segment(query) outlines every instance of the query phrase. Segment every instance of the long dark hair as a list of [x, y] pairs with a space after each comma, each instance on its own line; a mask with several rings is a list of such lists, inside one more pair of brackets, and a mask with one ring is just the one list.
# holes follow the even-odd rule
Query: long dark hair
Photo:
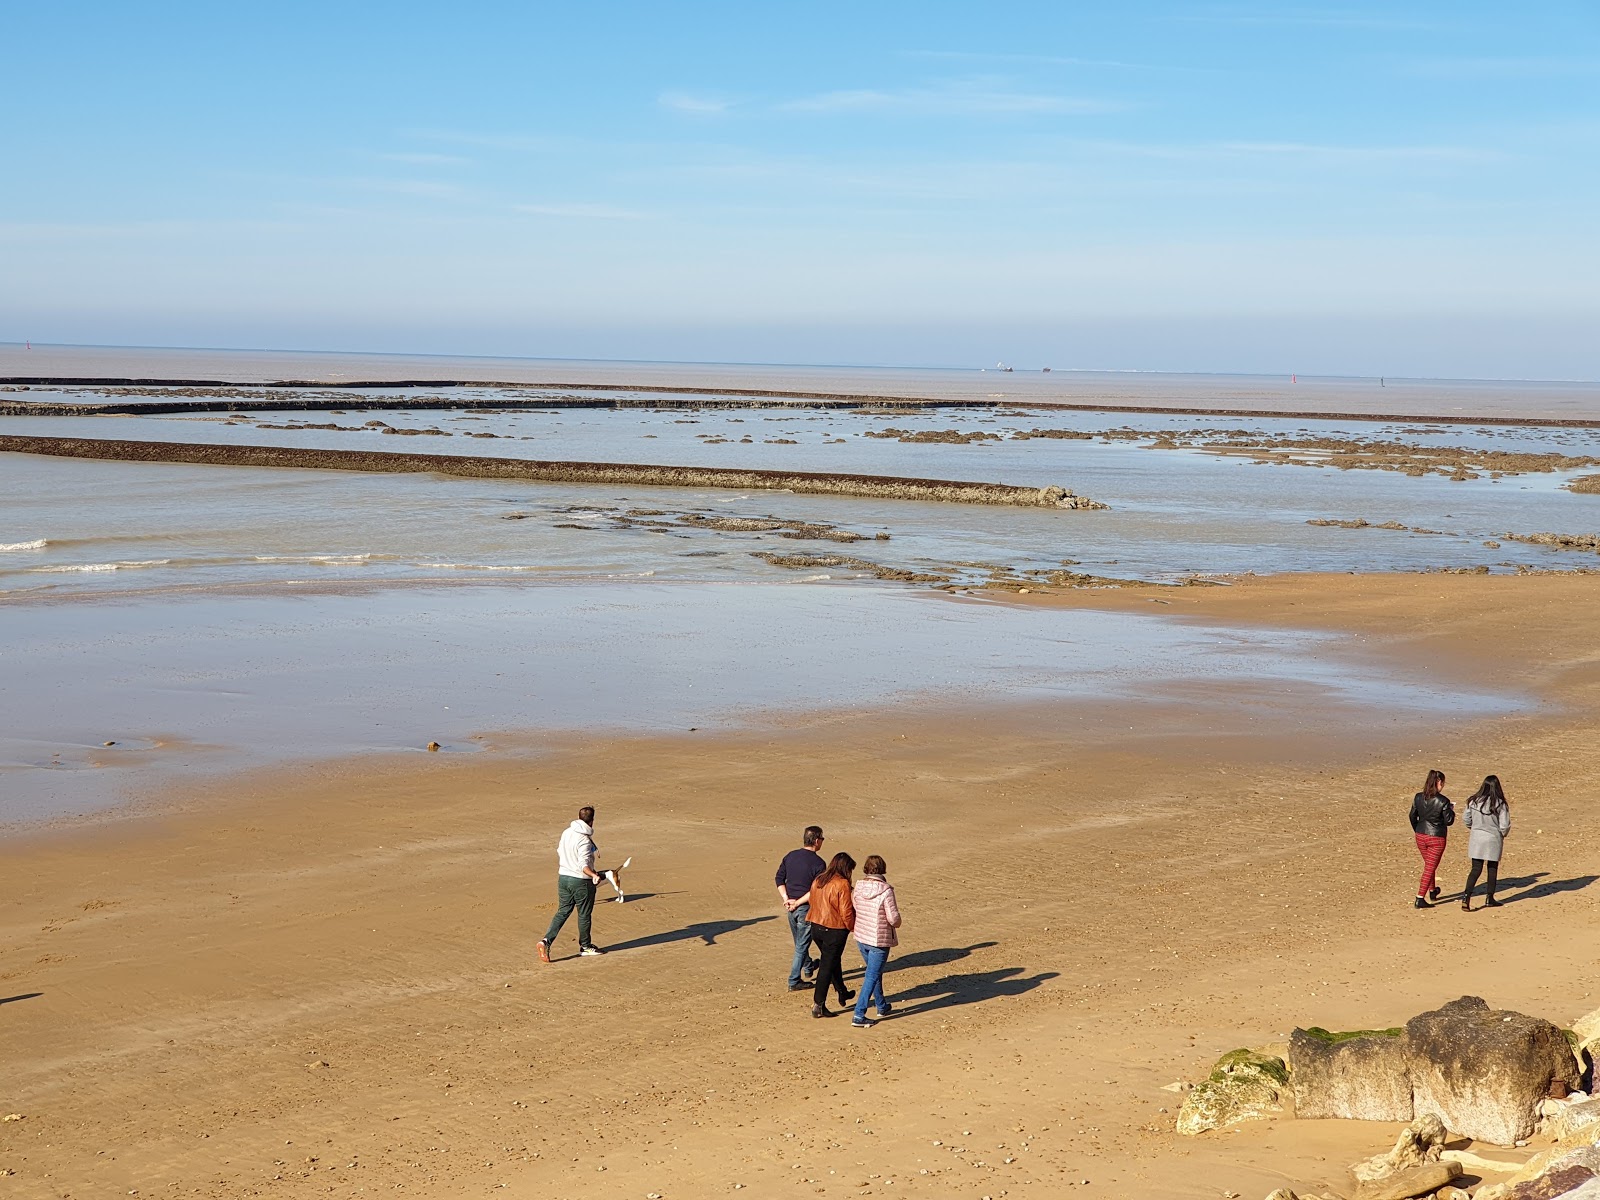
[[1422, 793], [1425, 798], [1432, 798], [1440, 794], [1446, 778], [1443, 772], [1435, 769], [1428, 772]]
[[851, 874], [856, 866], [856, 862], [848, 853], [840, 852], [834, 855], [828, 867], [815, 881], [816, 886], [824, 885], [836, 878], [842, 878], [849, 882]]
[[1497, 776], [1491, 774], [1486, 777], [1476, 792], [1469, 798], [1468, 805], [1478, 807], [1492, 816], [1497, 816], [1508, 807], [1501, 783]]

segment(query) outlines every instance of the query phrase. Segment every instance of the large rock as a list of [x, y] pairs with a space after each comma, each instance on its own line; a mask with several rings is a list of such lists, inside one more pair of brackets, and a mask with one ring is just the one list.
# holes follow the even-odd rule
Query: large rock
[[1482, 1141], [1508, 1146], [1531, 1135], [1537, 1126], [1539, 1102], [1549, 1096], [1553, 1080], [1570, 1089], [1578, 1087], [1579, 1071], [1565, 1034], [1550, 1022], [1517, 1013], [1491, 1009], [1480, 997], [1465, 997], [1411, 1019], [1405, 1028], [1414, 1112], [1437, 1114], [1451, 1131]]
[[1574, 1022], [1571, 1028], [1580, 1043], [1586, 1043], [1600, 1038], [1600, 1009], [1597, 1009]]
[[1410, 1121], [1414, 1114], [1410, 1071], [1405, 1030], [1362, 1031], [1355, 1033], [1332, 1033], [1316, 1027], [1292, 1031], [1289, 1056], [1296, 1116], [1305, 1119], [1337, 1118], [1385, 1121]]
[[1546, 1120], [1545, 1132], [1560, 1140], [1567, 1140], [1584, 1133], [1600, 1133], [1600, 1101], [1600, 1097], [1568, 1105], [1559, 1105], [1559, 1111]]
[[1282, 1059], [1249, 1050], [1235, 1050], [1219, 1059], [1208, 1078], [1188, 1093], [1177, 1119], [1176, 1130], [1179, 1134], [1191, 1136], [1281, 1111], [1280, 1092], [1286, 1086], [1288, 1071]]
[[1512, 1185], [1504, 1194], [1504, 1200], [1589, 1200], [1600, 1195], [1600, 1181], [1593, 1170], [1583, 1165], [1575, 1164], [1553, 1169], [1533, 1180]]
[[1361, 1184], [1356, 1193], [1356, 1200], [1406, 1200], [1431, 1194], [1451, 1184], [1461, 1173], [1460, 1165], [1449, 1161], [1438, 1161], [1406, 1169], [1383, 1179]]

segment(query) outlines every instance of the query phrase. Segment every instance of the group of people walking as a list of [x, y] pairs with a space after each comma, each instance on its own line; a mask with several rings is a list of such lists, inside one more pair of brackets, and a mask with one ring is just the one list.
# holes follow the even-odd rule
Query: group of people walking
[[[1472, 895], [1481, 875], [1487, 872], [1485, 907], [1500, 907], [1495, 895], [1504, 842], [1511, 829], [1510, 808], [1498, 777], [1490, 774], [1465, 804], [1463, 823], [1470, 831], [1468, 846], [1470, 868], [1460, 902], [1463, 910], [1470, 911]], [[1439, 900], [1442, 889], [1436, 881], [1436, 873], [1446, 849], [1449, 828], [1456, 822], [1455, 807], [1443, 790], [1447, 777], [1439, 770], [1429, 770], [1423, 789], [1414, 795], [1409, 817], [1423, 865], [1414, 906], [1422, 910]]]
[[[825, 837], [822, 828], [810, 825], [803, 831], [802, 846], [784, 856], [775, 875], [775, 885], [793, 936], [794, 948], [788, 983], [790, 991], [812, 991], [812, 1017], [829, 1017], [826, 1001], [830, 988], [835, 991], [841, 1010], [854, 1001], [852, 1027], [869, 1029], [875, 1022], [866, 1016], [872, 1005], [881, 1019], [894, 1011], [884, 993], [883, 974], [891, 949], [898, 944], [897, 930], [903, 924], [893, 887], [886, 881], [887, 865], [882, 856], [869, 855], [862, 865], [862, 879], [852, 880], [857, 861], [842, 851], [825, 863], [820, 852]], [[854, 935], [865, 964], [859, 995], [848, 990], [843, 979], [842, 957], [848, 937]]]
[[[855, 1001], [852, 1026], [869, 1029], [875, 1023], [866, 1014], [875, 1005], [879, 1019], [893, 1012], [883, 988], [883, 972], [902, 920], [893, 887], [887, 882], [885, 859], [874, 854], [865, 858], [861, 880], [853, 880], [857, 861], [842, 851], [825, 863], [820, 854], [825, 835], [819, 826], [808, 826], [802, 834], [802, 846], [783, 857], [774, 880], [793, 936], [794, 954], [789, 977], [790, 990], [811, 990], [813, 1017], [827, 1017], [826, 999], [830, 988], [836, 992], [841, 1009]], [[550, 947], [571, 915], [577, 915], [580, 957], [603, 954], [592, 940], [592, 920], [596, 888], [606, 876], [596, 869], [595, 809], [584, 805], [558, 840], [558, 907], [544, 935], [536, 945], [540, 961], [551, 963]], [[866, 968], [858, 997], [845, 986], [842, 957], [848, 939], [853, 933]]]

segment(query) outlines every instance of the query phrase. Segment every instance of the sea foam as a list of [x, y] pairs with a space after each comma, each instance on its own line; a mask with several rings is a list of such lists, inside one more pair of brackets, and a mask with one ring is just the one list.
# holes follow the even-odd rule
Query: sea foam
[[0, 552], [8, 552], [38, 550], [46, 548], [48, 544], [48, 539], [40, 538], [31, 541], [12, 543], [0, 543]]

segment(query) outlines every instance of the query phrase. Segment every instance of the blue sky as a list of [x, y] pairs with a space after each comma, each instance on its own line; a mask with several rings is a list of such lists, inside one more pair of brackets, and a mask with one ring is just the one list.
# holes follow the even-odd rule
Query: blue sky
[[63, 1], [7, 9], [6, 148], [0, 162], [0, 340], [748, 361], [980, 365], [1600, 378], [1600, 10], [1593, 4], [863, 4], [94, 4]]

